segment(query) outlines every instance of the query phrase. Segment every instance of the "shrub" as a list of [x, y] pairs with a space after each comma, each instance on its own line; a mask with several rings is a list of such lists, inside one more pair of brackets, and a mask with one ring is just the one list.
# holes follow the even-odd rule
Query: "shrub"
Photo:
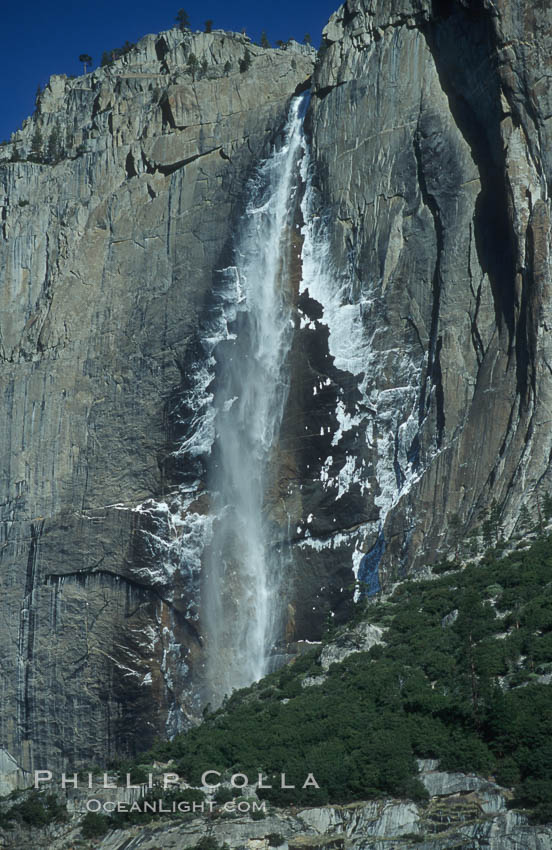
[[250, 815], [253, 821], [254, 820], [260, 820], [265, 818], [266, 816], [264, 811], [259, 809], [253, 809], [250, 811]]
[[110, 826], [108, 817], [94, 812], [88, 812], [83, 819], [81, 823], [81, 831], [84, 838], [99, 838], [104, 836], [109, 830]]
[[243, 57], [239, 62], [239, 68], [241, 73], [246, 72], [250, 67], [252, 63], [251, 55], [249, 51], [250, 50], [246, 50]]
[[198, 69], [199, 65], [199, 61], [194, 53], [191, 53], [188, 58], [187, 62], [187, 66], [191, 74], [193, 79], [195, 79], [195, 75]]
[[195, 846], [195, 850], [229, 850], [229, 847], [227, 843], [219, 844], [217, 840], [214, 836], [210, 835], [205, 835], [199, 840]]
[[5, 814], [6, 820], [16, 820], [27, 824], [31, 826], [44, 826], [55, 821], [61, 821], [67, 819], [67, 813], [66, 806], [59, 803], [55, 795], [51, 794], [45, 796], [37, 791], [33, 791], [20, 802], [11, 807]]
[[221, 786], [217, 791], [214, 798], [217, 803], [223, 804], [231, 801], [234, 797], [233, 789], [229, 787], [225, 786]]
[[505, 787], [512, 787], [516, 785], [520, 782], [520, 771], [518, 766], [513, 758], [507, 757], [502, 760], [497, 766], [495, 773], [496, 782]]
[[441, 575], [458, 569], [458, 564], [454, 561], [443, 561], [443, 562], [436, 564], [432, 566], [432, 572], [437, 575]]

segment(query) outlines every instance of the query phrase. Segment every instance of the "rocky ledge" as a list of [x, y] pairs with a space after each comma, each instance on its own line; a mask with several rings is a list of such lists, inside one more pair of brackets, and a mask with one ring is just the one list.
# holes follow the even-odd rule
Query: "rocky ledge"
[[110, 832], [102, 839], [86, 840], [82, 838], [80, 826], [83, 802], [73, 799], [70, 806], [73, 813], [69, 823], [47, 830], [0, 832], [0, 846], [9, 850], [29, 846], [47, 846], [52, 850], [72, 850], [75, 846], [105, 850], [180, 850], [194, 847], [208, 836], [212, 847], [227, 845], [230, 850], [267, 850], [278, 847], [282, 850], [391, 850], [450, 850], [469, 847], [473, 850], [550, 850], [552, 846], [552, 826], [532, 826], [523, 812], [507, 809], [511, 792], [479, 776], [438, 771], [437, 761], [420, 761], [420, 778], [431, 797], [425, 804], [389, 799], [298, 810], [278, 810], [270, 808], [265, 816], [254, 820], [245, 815], [229, 814], [218, 816], [204, 815], [179, 822], [175, 816], [153, 824]]

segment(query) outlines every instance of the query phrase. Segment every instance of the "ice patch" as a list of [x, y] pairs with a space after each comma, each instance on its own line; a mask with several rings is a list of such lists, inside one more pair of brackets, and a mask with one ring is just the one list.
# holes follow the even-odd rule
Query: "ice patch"
[[[317, 207], [318, 200], [312, 177], [310, 157], [306, 150], [301, 167], [306, 189], [302, 202], [303, 224], [302, 276], [300, 292], [306, 292], [322, 306], [323, 316], [316, 321], [327, 326], [329, 331], [328, 346], [336, 367], [357, 377], [361, 399], [354, 412], [348, 411], [340, 398], [335, 409], [338, 427], [332, 439], [332, 447], [338, 447], [344, 435], [356, 428], [364, 430], [367, 446], [376, 452], [375, 475], [379, 491], [374, 501], [380, 511], [380, 528], [384, 525], [387, 515], [420, 474], [411, 451], [418, 429], [418, 400], [424, 363], [414, 363], [406, 351], [399, 349], [381, 349], [381, 319], [375, 311], [380, 295], [377, 290], [378, 283], [363, 282], [363, 290], [360, 295], [354, 267], [338, 271], [332, 260], [327, 218]], [[365, 466], [347, 454], [344, 465], [337, 473], [331, 474], [334, 459], [330, 456], [323, 461], [319, 479], [325, 489], [336, 486], [339, 499], [355, 484], [359, 484], [363, 493], [370, 489]], [[358, 575], [362, 554], [357, 549], [353, 554], [353, 572]], [[388, 389], [388, 375], [391, 367], [401, 386]], [[329, 376], [324, 383], [329, 386], [331, 382]]]

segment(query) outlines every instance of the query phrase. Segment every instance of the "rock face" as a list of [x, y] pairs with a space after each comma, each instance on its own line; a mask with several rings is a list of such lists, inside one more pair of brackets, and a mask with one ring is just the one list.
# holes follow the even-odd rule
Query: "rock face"
[[[99, 847], [103, 850], [120, 850], [131, 847], [135, 850], [180, 850], [193, 847], [206, 835], [233, 850], [269, 850], [277, 840], [282, 850], [361, 850], [366, 847], [376, 850], [419, 848], [423, 850], [449, 850], [466, 846], [474, 850], [550, 850], [552, 846], [552, 826], [531, 826], [524, 815], [506, 808], [506, 799], [509, 792], [493, 783], [471, 776], [432, 771], [434, 764], [420, 763], [420, 777], [432, 796], [426, 805], [396, 799], [376, 800], [344, 806], [327, 806], [296, 811], [269, 810], [264, 818], [255, 820], [243, 815], [202, 816], [179, 823], [174, 816], [156, 824], [111, 831], [101, 841], [83, 842], [79, 825], [84, 799], [69, 808], [74, 814], [71, 822], [39, 833], [21, 832], [0, 834], [0, 841], [5, 837], [5, 849], [29, 845], [29, 838], [42, 842], [46, 839], [51, 850], [71, 850], [74, 845]], [[130, 804], [133, 792], [127, 791], [124, 799]]]
[[472, 528], [495, 499], [508, 534], [514, 528], [522, 502], [536, 518], [538, 493], [550, 488], [550, 336], [550, 92], [549, 85], [552, 10], [544, 3], [526, 5], [512, 0], [348, 0], [332, 17], [324, 32], [323, 54], [316, 68], [309, 122], [314, 170], [311, 210], [325, 220], [313, 233], [318, 252], [326, 245], [324, 270], [307, 283], [309, 294], [325, 305], [322, 320], [329, 327], [329, 351], [342, 368], [323, 427], [328, 440], [319, 460], [300, 476], [304, 491], [310, 479], [335, 503], [341, 525], [357, 531], [346, 543], [369, 592], [454, 544], [446, 520], [457, 513], [462, 529]]
[[[174, 31], [146, 37], [122, 59], [76, 80], [52, 77], [32, 117], [0, 152], [1, 292], [0, 333], [1, 385], [0, 554], [3, 604], [0, 745], [25, 770], [100, 762], [111, 752], [131, 753], [193, 721], [201, 710], [197, 685], [205, 661], [201, 624], [202, 551], [207, 542], [209, 499], [201, 444], [213, 379], [201, 348], [209, 334], [232, 333], [217, 272], [232, 265], [233, 233], [246, 205], [246, 183], [282, 133], [292, 95], [307, 88], [315, 52], [291, 43], [285, 50], [264, 50], [230, 33], [193, 34]], [[344, 619], [355, 592], [373, 594], [453, 545], [446, 519], [457, 513], [460, 529], [471, 529], [495, 500], [507, 533], [512, 532], [522, 503], [535, 510], [539, 494], [551, 488], [549, 410], [552, 399], [549, 280], [551, 147], [549, 74], [552, 11], [543, 3], [527, 5], [519, 0], [350, 0], [330, 19], [314, 74], [296, 215], [284, 234], [292, 261], [286, 282], [295, 312], [286, 408], [273, 458], [266, 510], [291, 569], [282, 594], [283, 642], [318, 639], [328, 618]], [[343, 653], [377, 641], [380, 635], [356, 634]]]
[[[0, 417], [1, 472], [2, 692], [1, 742], [24, 769], [103, 760], [107, 753], [141, 748], [194, 711], [183, 694], [197, 638], [192, 611], [198, 566], [170, 548], [178, 529], [167, 506], [177, 473], [170, 467], [178, 426], [172, 410], [214, 271], [227, 263], [233, 223], [243, 210], [245, 180], [270, 148], [286, 119], [290, 97], [312, 72], [314, 51], [303, 48], [267, 51], [232, 33], [193, 34], [174, 31], [145, 37], [129, 55], [77, 80], [54, 76], [41, 96], [37, 111], [3, 152], [0, 170], [1, 244], [0, 382], [3, 402]], [[8, 159], [47, 159], [55, 127], [60, 160], [56, 165]], [[160, 527], [165, 557], [159, 558], [154, 537]], [[199, 60], [194, 82], [188, 61], [192, 54]], [[137, 507], [153, 496], [152, 510]], [[249, 50], [251, 67], [239, 68]]]

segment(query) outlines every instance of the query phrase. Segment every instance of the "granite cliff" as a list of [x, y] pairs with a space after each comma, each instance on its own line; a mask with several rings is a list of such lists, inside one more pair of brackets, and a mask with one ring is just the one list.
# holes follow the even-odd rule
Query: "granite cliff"
[[[523, 814], [507, 810], [508, 791], [477, 776], [437, 771], [435, 764], [429, 761], [420, 764], [422, 780], [432, 798], [424, 808], [412, 802], [390, 799], [358, 803], [347, 806], [329, 806], [286, 811], [271, 809], [263, 819], [254, 819], [246, 815], [219, 814], [214, 818], [188, 816], [179, 823], [169, 818], [154, 824], [110, 831], [103, 839], [83, 840], [80, 830], [81, 804], [75, 800], [70, 801], [71, 822], [41, 831], [18, 830], [7, 837], [6, 849], [36, 846], [38, 842], [52, 850], [71, 850], [76, 846], [109, 850], [175, 850], [195, 847], [202, 841], [210, 840], [212, 846], [227, 846], [232, 850], [266, 850], [277, 845], [284, 850], [387, 850], [390, 846], [395, 850], [449, 850], [468, 846], [472, 850], [508, 850], [521, 847], [525, 850], [548, 850], [552, 845], [552, 827], [530, 825]], [[119, 800], [131, 803], [132, 795], [119, 793]]]
[[[172, 30], [159, 36], [146, 36], [131, 53], [107, 67], [73, 80], [52, 77], [33, 116], [4, 151], [0, 180], [2, 216], [2, 308], [1, 331], [2, 385], [2, 588], [4, 619], [2, 674], [2, 744], [26, 770], [45, 762], [96, 760], [107, 753], [147, 743], [181, 717], [188, 645], [196, 646], [192, 586], [197, 565], [186, 563], [181, 571], [179, 552], [160, 558], [149, 556], [152, 513], [138, 506], [152, 496], [160, 499], [175, 486], [171, 465], [177, 424], [170, 414], [215, 268], [224, 263], [248, 175], [271, 147], [286, 118], [290, 98], [312, 73], [314, 52], [308, 49], [262, 50], [243, 36], [221, 32], [194, 35]], [[57, 164], [44, 164], [47, 140], [57, 125], [61, 155]], [[209, 67], [194, 82], [187, 61], [192, 53]], [[31, 153], [37, 128], [45, 142], [37, 157]], [[239, 71], [247, 49], [251, 56], [251, 68]], [[177, 532], [165, 525], [167, 545]]]
[[[550, 428], [547, 423], [550, 402], [549, 279], [550, 92], [547, 82], [551, 11], [547, 5], [510, 2], [359, 2], [349, 1], [333, 16], [324, 33], [323, 55], [315, 70], [310, 123], [319, 207], [328, 217], [329, 254], [344, 279], [344, 299], [357, 307], [364, 346], [353, 365], [361, 377], [363, 404], [355, 406], [366, 469], [372, 471], [375, 526], [367, 525], [362, 550], [374, 547], [372, 563], [380, 560], [380, 579], [399, 574], [451, 545], [447, 519], [457, 513], [464, 531], [474, 527], [494, 499], [500, 507], [503, 523], [510, 534], [524, 502], [535, 512], [539, 491], [549, 487]], [[330, 325], [330, 353], [340, 356], [340, 336]], [[370, 492], [357, 501], [366, 515], [371, 504]], [[343, 337], [342, 362], [350, 357]], [[332, 298], [327, 286], [320, 297]], [[361, 453], [354, 451], [358, 471]]]
[[[284, 284], [292, 302], [295, 329], [287, 363], [289, 387], [265, 501], [274, 545], [289, 566], [283, 595], [281, 657], [299, 640], [317, 640], [328, 617], [346, 618], [355, 591], [374, 593], [452, 546], [446, 523], [453, 513], [467, 533], [496, 501], [506, 533], [514, 531], [522, 503], [535, 512], [550, 483], [550, 240], [550, 8], [507, 0], [348, 0], [329, 21], [316, 64], [313, 50], [292, 44], [284, 50], [264, 50], [230, 33], [195, 34], [173, 31], [145, 38], [121, 60], [77, 79], [52, 78], [31, 117], [0, 152], [2, 306], [0, 332], [2, 368], [1, 571], [3, 606], [1, 746], [23, 769], [100, 761], [110, 753], [135, 751], [193, 721], [201, 710], [203, 665], [201, 559], [209, 508], [208, 475], [196, 439], [213, 379], [204, 341], [220, 331], [219, 270], [233, 265], [235, 228], [246, 207], [248, 179], [282, 139], [292, 97], [312, 84], [295, 205], [285, 235], [289, 259]], [[48, 162], [52, 130], [58, 151]]]

